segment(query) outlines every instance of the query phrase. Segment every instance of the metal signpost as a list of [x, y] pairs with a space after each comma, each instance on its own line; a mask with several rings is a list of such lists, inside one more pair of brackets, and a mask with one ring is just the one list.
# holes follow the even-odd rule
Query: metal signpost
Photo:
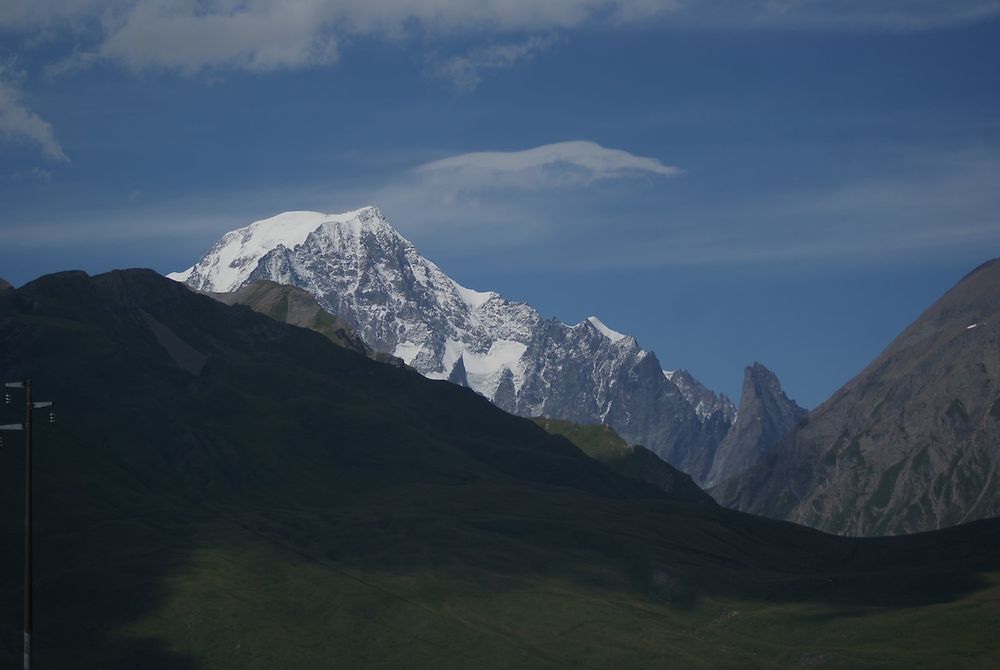
[[[33, 619], [32, 535], [32, 426], [33, 410], [53, 406], [51, 401], [32, 401], [31, 380], [26, 380], [5, 383], [6, 389], [23, 389], [25, 396], [25, 418], [23, 424], [10, 424], [0, 425], [0, 431], [23, 431], [25, 435], [25, 515], [24, 540], [24, 670], [31, 670], [32, 664], [31, 650]], [[9, 390], [5, 394], [6, 403], [11, 405], [12, 399]], [[50, 411], [50, 423], [54, 423], [54, 412]]]

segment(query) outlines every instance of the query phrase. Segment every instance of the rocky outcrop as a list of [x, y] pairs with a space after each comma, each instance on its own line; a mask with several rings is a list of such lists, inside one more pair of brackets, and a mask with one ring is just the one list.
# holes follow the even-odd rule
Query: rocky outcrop
[[745, 369], [738, 415], [736, 420], [718, 448], [705, 484], [708, 488], [741, 474], [759, 462], [766, 452], [790, 432], [808, 412], [786, 396], [776, 375], [760, 363], [755, 363]]
[[347, 322], [323, 309], [310, 294], [296, 287], [278, 284], [274, 282], [261, 280], [249, 283], [230, 293], [209, 293], [210, 296], [228, 305], [243, 305], [281, 322], [318, 331], [339, 346], [370, 357], [373, 352], [353, 330]]
[[692, 406], [700, 417], [707, 419], [717, 412], [721, 412], [727, 423], [731, 424], [735, 421], [737, 409], [729, 397], [722, 393], [717, 393], [709, 389], [685, 370], [663, 371], [667, 378], [677, 386], [681, 393]]

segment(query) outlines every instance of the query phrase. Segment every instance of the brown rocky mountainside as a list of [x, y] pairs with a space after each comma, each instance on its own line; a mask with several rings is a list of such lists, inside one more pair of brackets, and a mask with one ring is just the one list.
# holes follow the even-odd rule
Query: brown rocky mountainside
[[984, 264], [965, 277], [900, 334], [876, 360], [807, 417], [807, 421], [767, 454], [762, 463], [714, 491], [719, 502], [742, 510], [810, 525], [831, 532], [855, 535], [897, 534], [929, 530], [1000, 514], [1000, 259]]
[[298, 288], [265, 280], [253, 282], [235, 291], [227, 293], [208, 293], [214, 299], [229, 305], [243, 305], [278, 321], [317, 331], [338, 345], [366, 356], [372, 357], [372, 351], [343, 319], [324, 310], [308, 292]]
[[0, 278], [0, 290], [4, 290], [12, 288], [11, 284], [2, 278]]
[[762, 364], [756, 363], [746, 368], [736, 420], [717, 450], [712, 466], [704, 485], [711, 487], [741, 474], [759, 462], [765, 453], [789, 433], [808, 412], [786, 396], [776, 375]]

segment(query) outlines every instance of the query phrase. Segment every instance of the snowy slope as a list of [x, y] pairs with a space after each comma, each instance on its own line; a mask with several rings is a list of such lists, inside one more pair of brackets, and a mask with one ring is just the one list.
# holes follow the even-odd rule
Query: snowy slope
[[695, 409], [696, 413], [701, 417], [706, 420], [719, 410], [730, 424], [734, 423], [737, 416], [737, 409], [730, 398], [724, 394], [712, 391], [706, 387], [685, 370], [663, 371], [664, 375], [676, 385], [682, 394]]
[[230, 292], [245, 284], [248, 276], [255, 268], [261, 257], [280, 245], [290, 249], [303, 243], [308, 235], [325, 223], [348, 223], [356, 219], [362, 210], [340, 214], [325, 214], [308, 211], [298, 211], [286, 212], [227, 233], [199, 263], [183, 272], [171, 273], [166, 276], [176, 281], [184, 282], [198, 290], [218, 292]]
[[698, 479], [733, 418], [722, 411], [713, 424], [703, 405], [698, 408], [664, 375], [653, 354], [642, 349], [633, 338], [611, 329], [593, 315], [574, 326], [543, 318], [531, 305], [509, 301], [495, 292], [479, 292], [461, 286], [424, 257], [388, 223], [377, 207], [368, 207], [342, 214], [290, 211], [226, 234], [202, 259], [186, 271], [167, 275], [200, 291], [227, 292], [260, 278], [297, 286], [311, 293], [324, 308], [346, 320], [372, 348], [396, 355], [428, 377], [463, 382], [506, 410], [525, 416], [544, 416], [584, 423], [607, 422], [628, 441], [645, 445]]

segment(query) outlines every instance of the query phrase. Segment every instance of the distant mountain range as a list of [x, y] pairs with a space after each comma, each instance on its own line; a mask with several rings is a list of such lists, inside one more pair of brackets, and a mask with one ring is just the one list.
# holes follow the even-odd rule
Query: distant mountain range
[[942, 528], [971, 520], [1000, 515], [1000, 260], [993, 260], [971, 272], [904, 330], [872, 363], [803, 420], [753, 468], [715, 488], [714, 494], [724, 504], [759, 514], [795, 521], [836, 533], [859, 535], [897, 534]]
[[203, 291], [255, 293], [254, 284], [262, 280], [298, 287], [357, 334], [364, 346], [398, 357], [427, 377], [470, 387], [510, 413], [568, 421], [578, 425], [607, 424], [630, 445], [642, 445], [695, 480], [724, 505], [844, 534], [877, 535], [928, 530], [1000, 514], [1000, 355], [996, 344], [1000, 319], [1000, 269], [994, 261], [974, 271], [899, 336], [877, 360], [811, 414], [787, 397], [775, 375], [758, 362], [746, 369], [738, 413], [729, 398], [708, 389], [686, 371], [664, 371], [654, 354], [593, 316], [573, 326], [542, 317], [528, 305], [459, 286], [400, 236], [374, 207], [338, 215], [290, 212], [226, 234], [194, 267], [170, 277]]
[[607, 423], [630, 444], [642, 444], [701, 483], [711, 470], [714, 454], [737, 414], [729, 398], [709, 391], [686, 371], [665, 372], [654, 354], [641, 348], [634, 338], [612, 330], [594, 315], [573, 326], [543, 317], [529, 305], [510, 301], [494, 292], [479, 292], [462, 287], [424, 257], [388, 223], [378, 208], [368, 207], [343, 214], [288, 212], [228, 233], [190, 269], [167, 276], [200, 291], [229, 293], [261, 279], [294, 286], [309, 292], [324, 309], [345, 321], [371, 349], [398, 357], [430, 379], [444, 379], [469, 387], [513, 414], [564, 419], [580, 424]]

